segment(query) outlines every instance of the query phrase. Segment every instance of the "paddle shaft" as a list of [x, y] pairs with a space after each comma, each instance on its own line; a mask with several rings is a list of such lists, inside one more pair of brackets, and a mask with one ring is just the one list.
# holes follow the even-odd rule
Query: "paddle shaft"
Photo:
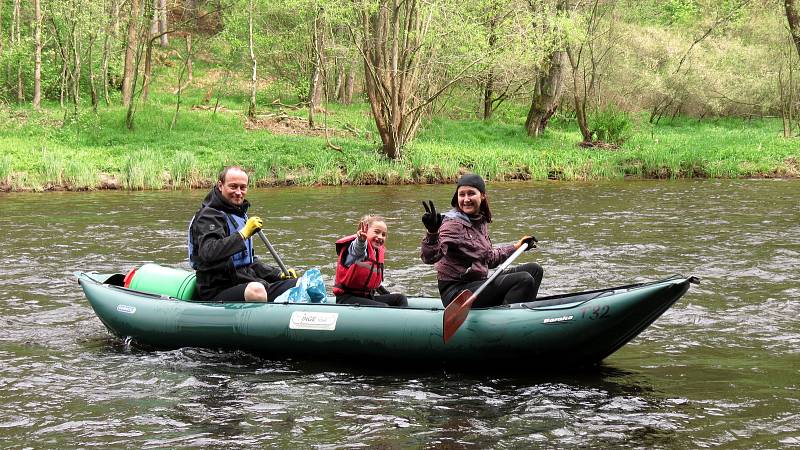
[[504, 263], [473, 293], [468, 290], [464, 290], [454, 299], [447, 306], [444, 311], [443, 318], [443, 340], [446, 344], [463, 323], [469, 313], [472, 304], [477, 298], [480, 293], [522, 253], [528, 248], [528, 243], [523, 243], [512, 255], [508, 257]]
[[261, 229], [257, 233], [268, 249], [277, 263], [281, 270], [284, 275], [288, 276], [289, 274], [288, 270], [275, 250]]
[[473, 293], [468, 301], [470, 305], [484, 289], [501, 273], [522, 253], [528, 249], [528, 243], [523, 243], [512, 255], [508, 257], [486, 281]]

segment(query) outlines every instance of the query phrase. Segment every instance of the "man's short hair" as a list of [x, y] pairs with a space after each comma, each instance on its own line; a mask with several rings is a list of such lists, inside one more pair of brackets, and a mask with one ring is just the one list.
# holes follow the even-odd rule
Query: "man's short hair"
[[227, 166], [225, 167], [219, 172], [218, 177], [218, 181], [224, 184], [227, 173], [231, 170], [237, 169], [247, 174], [247, 173], [243, 168], [239, 166], [234, 165], [232, 166]]

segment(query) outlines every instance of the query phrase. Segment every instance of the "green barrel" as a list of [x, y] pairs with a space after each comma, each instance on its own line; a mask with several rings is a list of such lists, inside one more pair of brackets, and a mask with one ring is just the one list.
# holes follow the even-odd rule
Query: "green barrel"
[[195, 299], [196, 289], [196, 277], [195, 273], [173, 268], [165, 267], [155, 264], [149, 263], [143, 265], [135, 271], [130, 281], [129, 289], [150, 293], [165, 295], [183, 300], [191, 300]]

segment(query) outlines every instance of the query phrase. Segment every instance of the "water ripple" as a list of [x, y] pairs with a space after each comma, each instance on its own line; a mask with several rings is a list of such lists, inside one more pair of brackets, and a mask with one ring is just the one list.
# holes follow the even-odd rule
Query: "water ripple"
[[[769, 448], [797, 446], [800, 441], [799, 391], [800, 370], [800, 224], [796, 202], [800, 195], [797, 181], [734, 180], [667, 182], [491, 184], [494, 243], [509, 243], [530, 232], [540, 239], [539, 249], [521, 256], [521, 261], [538, 261], [546, 270], [541, 292], [550, 294], [649, 280], [677, 273], [700, 276], [701, 283], [649, 328], [594, 371], [574, 373], [495, 375], [409, 371], [387, 359], [374, 368], [335, 367], [312, 361], [272, 361], [248, 353], [193, 349], [147, 352], [109, 335], [86, 303], [71, 273], [75, 271], [123, 272], [146, 261], [187, 268], [184, 244], [185, 224], [206, 193], [186, 192], [0, 194], [0, 233], [16, 238], [0, 240], [5, 263], [0, 271], [0, 445], [4, 447], [116, 447], [439, 448], [614, 447], [659, 448], [709, 447]], [[435, 273], [419, 259], [421, 199], [433, 199], [441, 209], [449, 204], [453, 186], [253, 189], [253, 211], [267, 219], [265, 230], [286, 262], [298, 268], [321, 267], [330, 288], [335, 264], [333, 240], [354, 231], [357, 219], [366, 212], [382, 213], [389, 222], [387, 286], [417, 295], [437, 295]]]

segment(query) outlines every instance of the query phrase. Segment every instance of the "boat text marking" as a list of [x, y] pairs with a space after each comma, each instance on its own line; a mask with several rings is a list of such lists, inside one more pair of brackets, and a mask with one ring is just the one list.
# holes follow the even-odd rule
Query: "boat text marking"
[[119, 304], [116, 308], [117, 311], [128, 314], [134, 314], [136, 311], [136, 307], [127, 305]]
[[606, 318], [609, 316], [610, 306], [608, 305], [598, 305], [591, 308], [585, 307], [581, 309], [581, 318], [585, 318], [587, 317], [591, 320]]
[[303, 311], [297, 311], [292, 313], [290, 320], [289, 327], [291, 329], [320, 330], [331, 331], [335, 330], [337, 319], [338, 321], [338, 313], [313, 312]]

